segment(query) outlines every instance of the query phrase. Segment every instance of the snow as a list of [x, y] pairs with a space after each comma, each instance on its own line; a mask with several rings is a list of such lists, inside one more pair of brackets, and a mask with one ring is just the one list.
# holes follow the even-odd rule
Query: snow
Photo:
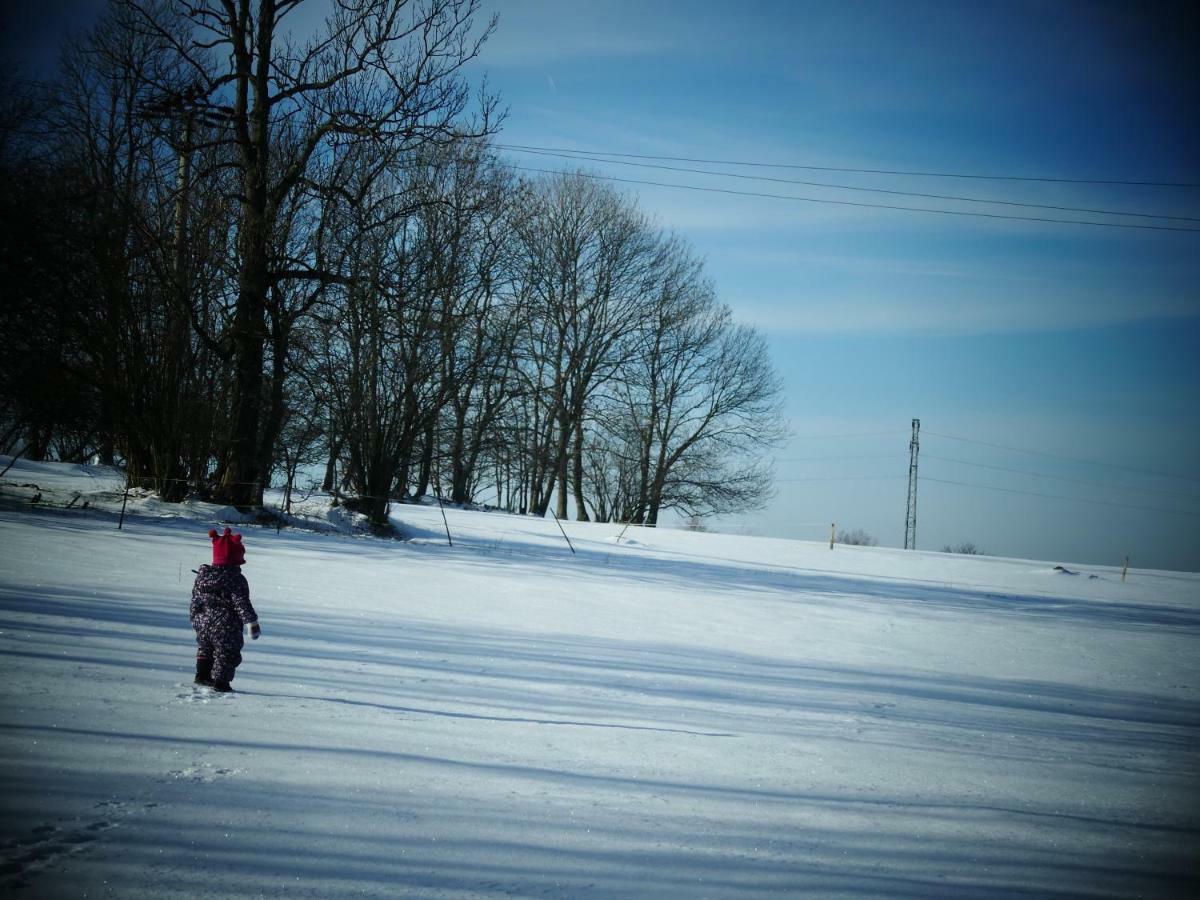
[[235, 510], [131, 495], [120, 531], [121, 478], [99, 467], [17, 462], [0, 486], [0, 771], [3, 787], [0, 884], [33, 897], [598, 897], [1178, 897], [1197, 895], [1200, 575], [1073, 565], [1069, 562], [978, 558], [646, 528], [564, 522], [574, 555], [553, 520], [446, 508], [452, 547], [436, 504], [393, 508], [404, 542], [369, 538], [316, 497], [296, 511], [297, 529], [244, 525], [248, 576], [264, 637], [247, 645], [231, 696], [192, 687], [193, 641], [186, 614], [193, 568], [208, 560], [207, 528], [240, 517]]

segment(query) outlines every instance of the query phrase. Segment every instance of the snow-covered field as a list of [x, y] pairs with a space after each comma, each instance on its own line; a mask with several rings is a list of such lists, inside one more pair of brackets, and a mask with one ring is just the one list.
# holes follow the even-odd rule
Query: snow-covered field
[[0, 489], [0, 743], [2, 791], [0, 886], [28, 897], [569, 897], [1196, 897], [1200, 817], [1200, 575], [1112, 569], [775, 540], [632, 528], [564, 522], [574, 556], [553, 521], [449, 509], [450, 547], [437, 506], [396, 507], [407, 542], [245, 525], [248, 579], [263, 626], [226, 697], [192, 686], [193, 645], [186, 610], [193, 569], [210, 558], [206, 533], [222, 511], [134, 498], [119, 532], [120, 481], [105, 469], [17, 463]]

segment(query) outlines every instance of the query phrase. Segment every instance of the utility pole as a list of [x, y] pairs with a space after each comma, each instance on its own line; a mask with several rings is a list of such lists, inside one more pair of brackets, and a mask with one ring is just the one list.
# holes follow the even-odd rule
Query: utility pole
[[917, 517], [917, 492], [920, 420], [915, 417], [912, 421], [912, 437], [910, 443], [910, 458], [904, 549], [916, 549]]

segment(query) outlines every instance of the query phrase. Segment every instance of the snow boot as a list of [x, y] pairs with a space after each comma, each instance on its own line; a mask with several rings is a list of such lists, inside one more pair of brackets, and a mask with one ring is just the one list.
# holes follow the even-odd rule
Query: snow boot
[[223, 682], [212, 682], [211, 685], [214, 692], [221, 693], [231, 693], [235, 691], [227, 680]]
[[197, 655], [196, 660], [196, 671], [194, 683], [198, 685], [212, 687], [214, 683], [211, 676], [212, 662], [211, 658]]

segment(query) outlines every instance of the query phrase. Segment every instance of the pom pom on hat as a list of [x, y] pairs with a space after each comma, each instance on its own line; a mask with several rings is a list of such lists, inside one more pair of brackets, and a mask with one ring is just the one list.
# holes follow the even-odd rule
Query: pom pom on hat
[[221, 535], [214, 529], [210, 529], [208, 534], [212, 542], [213, 556], [213, 566], [243, 565], [245, 561], [245, 551], [241, 534], [233, 533], [227, 526]]

